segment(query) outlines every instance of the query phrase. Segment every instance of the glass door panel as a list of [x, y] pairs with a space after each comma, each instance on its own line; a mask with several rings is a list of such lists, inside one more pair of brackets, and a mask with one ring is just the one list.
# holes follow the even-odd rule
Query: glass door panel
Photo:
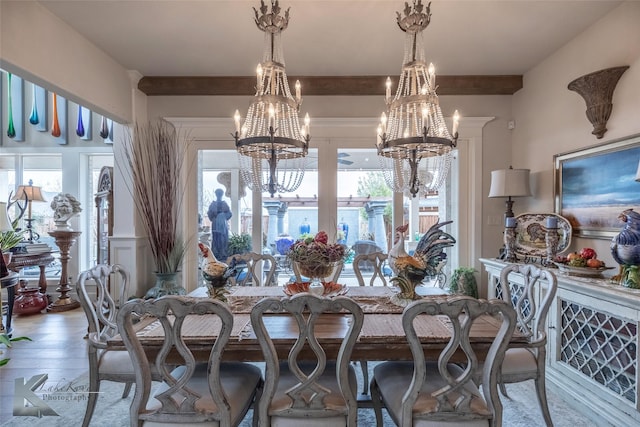
[[[253, 230], [252, 217], [252, 192], [242, 184], [238, 169], [237, 154], [234, 150], [201, 150], [199, 158], [198, 209], [198, 220], [200, 235], [200, 241], [212, 247], [217, 256], [223, 255], [222, 262], [226, 261], [226, 256], [230, 255], [228, 244], [230, 238], [232, 242], [238, 242], [241, 236], [251, 236]], [[250, 237], [243, 237], [244, 240], [251, 241]], [[226, 241], [227, 247], [223, 247]]]
[[[352, 261], [358, 254], [376, 251], [387, 252], [391, 241], [392, 201], [392, 191], [386, 186], [377, 157], [376, 151], [372, 149], [351, 149], [347, 150], [338, 150], [337, 159], [338, 165], [337, 194], [337, 234], [342, 242], [352, 249], [351, 254], [346, 263], [340, 278], [342, 282], [351, 285], [358, 285], [353, 269]], [[369, 283], [373, 270], [365, 265], [362, 272], [365, 283]]]

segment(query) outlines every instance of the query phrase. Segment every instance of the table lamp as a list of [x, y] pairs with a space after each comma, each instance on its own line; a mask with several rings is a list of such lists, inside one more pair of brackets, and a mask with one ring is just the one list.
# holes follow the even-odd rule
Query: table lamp
[[490, 191], [488, 197], [492, 198], [497, 197], [507, 197], [506, 206], [505, 219], [514, 216], [512, 208], [514, 202], [510, 199], [513, 197], [518, 197], [531, 196], [529, 175], [530, 169], [513, 169], [510, 165], [509, 169], [495, 170], [491, 172], [491, 182]]
[[33, 181], [29, 180], [29, 185], [20, 185], [16, 193], [13, 197], [12, 200], [16, 201], [25, 199], [28, 204], [28, 216], [25, 220], [27, 224], [26, 226], [29, 235], [28, 242], [32, 243], [40, 238], [39, 234], [33, 230], [32, 223], [32, 201], [42, 202], [46, 202], [41, 191], [41, 187], [33, 186]]

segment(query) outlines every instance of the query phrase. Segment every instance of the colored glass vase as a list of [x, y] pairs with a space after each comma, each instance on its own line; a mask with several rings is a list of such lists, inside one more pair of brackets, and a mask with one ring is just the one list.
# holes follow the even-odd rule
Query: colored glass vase
[[57, 101], [57, 95], [54, 93], [52, 93], [53, 99], [53, 112], [52, 127], [51, 132], [52, 136], [56, 137], [60, 137], [61, 135], [61, 131], [58, 118]]
[[31, 113], [29, 118], [29, 122], [34, 125], [39, 124], [39, 116], [37, 108], [36, 93], [36, 87], [37, 86], [33, 85], [32, 98], [32, 108]]
[[9, 73], [7, 74], [8, 78], [8, 123], [7, 136], [10, 138], [14, 138], [16, 135], [13, 118], [12, 97], [12, 89], [11, 85], [12, 75], [13, 74]]
[[101, 138], [105, 139], [109, 137], [109, 128], [107, 122], [107, 120], [105, 116], [102, 117], [101, 125], [101, 129], [99, 134]]
[[81, 137], [85, 136], [85, 130], [83, 122], [82, 111], [82, 106], [78, 105], [78, 119], [77, 123], [76, 132], [77, 136]]

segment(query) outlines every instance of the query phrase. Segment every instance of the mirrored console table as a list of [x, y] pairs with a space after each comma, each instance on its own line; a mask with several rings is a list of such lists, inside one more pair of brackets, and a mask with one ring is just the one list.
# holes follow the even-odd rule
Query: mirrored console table
[[[558, 290], [549, 312], [547, 323], [548, 344], [547, 355], [547, 383], [557, 387], [562, 394], [575, 401], [599, 425], [606, 423], [617, 426], [640, 425], [640, 374], [638, 368], [638, 351], [640, 340], [638, 333], [640, 318], [640, 290], [629, 289], [612, 283], [605, 279], [568, 276], [555, 269], [558, 281]], [[494, 259], [480, 259], [488, 276], [488, 287], [485, 292], [488, 298], [501, 298], [500, 272], [507, 263]], [[518, 287], [517, 276], [509, 285]], [[539, 300], [540, 294], [533, 297]]]

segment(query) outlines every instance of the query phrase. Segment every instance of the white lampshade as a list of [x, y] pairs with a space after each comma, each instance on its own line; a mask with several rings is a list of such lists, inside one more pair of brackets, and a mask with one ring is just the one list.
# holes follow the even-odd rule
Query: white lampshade
[[491, 182], [490, 191], [488, 197], [519, 197], [530, 196], [532, 195], [530, 187], [530, 169], [514, 169], [510, 167], [509, 169], [497, 170], [491, 172]]
[[635, 178], [635, 182], [636, 181], [640, 182], [640, 161], [638, 167]]
[[0, 232], [14, 231], [13, 230], [13, 228], [9, 220], [7, 212], [7, 203], [3, 202], [0, 202]]
[[31, 185], [31, 180], [29, 185], [20, 185], [17, 190], [16, 193], [12, 199], [16, 201], [25, 199], [29, 201], [35, 201], [46, 202], [46, 201], [41, 191], [41, 187]]

